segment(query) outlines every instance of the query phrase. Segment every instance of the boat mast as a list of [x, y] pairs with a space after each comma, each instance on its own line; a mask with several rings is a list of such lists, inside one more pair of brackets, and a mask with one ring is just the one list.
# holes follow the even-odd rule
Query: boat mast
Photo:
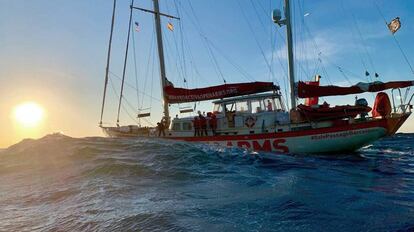
[[119, 126], [119, 121], [121, 105], [122, 104], [123, 92], [125, 78], [127, 61], [128, 56], [129, 44], [131, 28], [132, 19], [133, 9], [134, 0], [132, 0], [130, 7], [129, 25], [128, 28], [127, 40], [125, 54], [124, 61], [122, 78], [120, 95], [119, 100], [118, 110], [117, 115], [117, 126]]
[[161, 84], [162, 92], [161, 90], [163, 101], [163, 119], [166, 120], [168, 126], [170, 122], [169, 108], [169, 104], [167, 96], [165, 93], [165, 87], [167, 86], [168, 82], [166, 77], [165, 64], [163, 46], [162, 36], [161, 23], [161, 16], [168, 17], [168, 18], [180, 20], [180, 18], [160, 12], [159, 7], [159, 1], [157, 0], [153, 0], [153, 10], [150, 10], [138, 7], [132, 6], [133, 9], [135, 9], [154, 14], [155, 24], [156, 28], [157, 42], [159, 59], [160, 71], [160, 76]]
[[159, 59], [160, 70], [160, 74], [162, 93], [163, 101], [164, 119], [167, 120], [167, 125], [169, 125], [169, 121], [170, 121], [168, 101], [167, 97], [165, 93], [165, 88], [167, 85], [164, 56], [163, 45], [162, 37], [161, 22], [159, 7], [159, 3], [158, 0], [153, 0], [154, 10], [154, 14], [156, 30], [157, 40]]
[[296, 104], [295, 84], [294, 69], [294, 60], [293, 49], [292, 36], [292, 32], [290, 10], [290, 0], [285, 0], [285, 23], [286, 27], [287, 45], [288, 60], [289, 80], [290, 87], [291, 107], [293, 109], [295, 109], [297, 105]]
[[102, 102], [100, 119], [99, 126], [102, 126], [102, 122], [104, 110], [106, 95], [108, 80], [109, 68], [110, 62], [111, 48], [112, 42], [112, 38], [114, 26], [115, 17], [116, 5], [116, 0], [114, 0], [113, 3], [113, 11], [112, 15], [111, 28], [109, 41], [107, 57], [107, 62], [106, 66], [105, 79], [104, 89], [103, 98]]

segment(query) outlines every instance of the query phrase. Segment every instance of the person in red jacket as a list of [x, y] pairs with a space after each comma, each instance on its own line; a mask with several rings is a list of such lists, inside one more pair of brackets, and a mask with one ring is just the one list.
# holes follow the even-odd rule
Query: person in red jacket
[[208, 113], [208, 119], [209, 117], [208, 123], [213, 135], [216, 135], [217, 123], [217, 119], [215, 114], [213, 113]]

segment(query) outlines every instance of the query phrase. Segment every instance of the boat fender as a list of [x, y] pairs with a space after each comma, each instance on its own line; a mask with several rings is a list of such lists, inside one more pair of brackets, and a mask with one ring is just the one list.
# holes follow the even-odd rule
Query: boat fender
[[376, 97], [375, 100], [372, 112], [372, 116], [375, 117], [384, 117], [382, 118], [388, 117], [391, 113], [391, 104], [388, 95], [384, 92], [379, 92]]

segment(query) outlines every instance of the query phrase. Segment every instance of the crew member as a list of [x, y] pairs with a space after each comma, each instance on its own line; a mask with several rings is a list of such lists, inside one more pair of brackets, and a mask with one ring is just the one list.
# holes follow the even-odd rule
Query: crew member
[[203, 114], [201, 114], [200, 110], [199, 112], [199, 118], [200, 126], [201, 132], [200, 130], [200, 135], [203, 136], [205, 135], [208, 136], [207, 129], [207, 121]]
[[213, 113], [212, 115], [210, 112], [210, 115], [208, 123], [213, 135], [216, 135], [217, 123], [217, 119], [215, 114]]
[[194, 117], [193, 123], [194, 131], [194, 136], [197, 137], [195, 136], [200, 136], [200, 121], [198, 117], [196, 117], [198, 116]]
[[164, 135], [165, 137], [165, 128], [164, 123], [160, 122], [157, 123], [158, 136], [161, 137], [161, 133], [163, 137]]
[[273, 107], [271, 102], [272, 101], [268, 100], [267, 105], [267, 111], [271, 112], [272, 110], [273, 112]]

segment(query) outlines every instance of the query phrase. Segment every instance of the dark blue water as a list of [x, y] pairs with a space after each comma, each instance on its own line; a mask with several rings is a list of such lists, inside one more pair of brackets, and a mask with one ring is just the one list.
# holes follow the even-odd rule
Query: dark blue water
[[60, 135], [50, 135], [38, 140], [26, 140], [5, 150], [0, 153], [0, 231], [174, 231], [400, 231], [414, 231], [414, 134], [402, 134], [394, 137], [381, 140], [355, 154], [336, 156], [297, 156], [260, 153], [253, 154], [237, 149], [220, 149], [201, 145], [161, 140], [128, 140], [101, 138], [76, 139]]

